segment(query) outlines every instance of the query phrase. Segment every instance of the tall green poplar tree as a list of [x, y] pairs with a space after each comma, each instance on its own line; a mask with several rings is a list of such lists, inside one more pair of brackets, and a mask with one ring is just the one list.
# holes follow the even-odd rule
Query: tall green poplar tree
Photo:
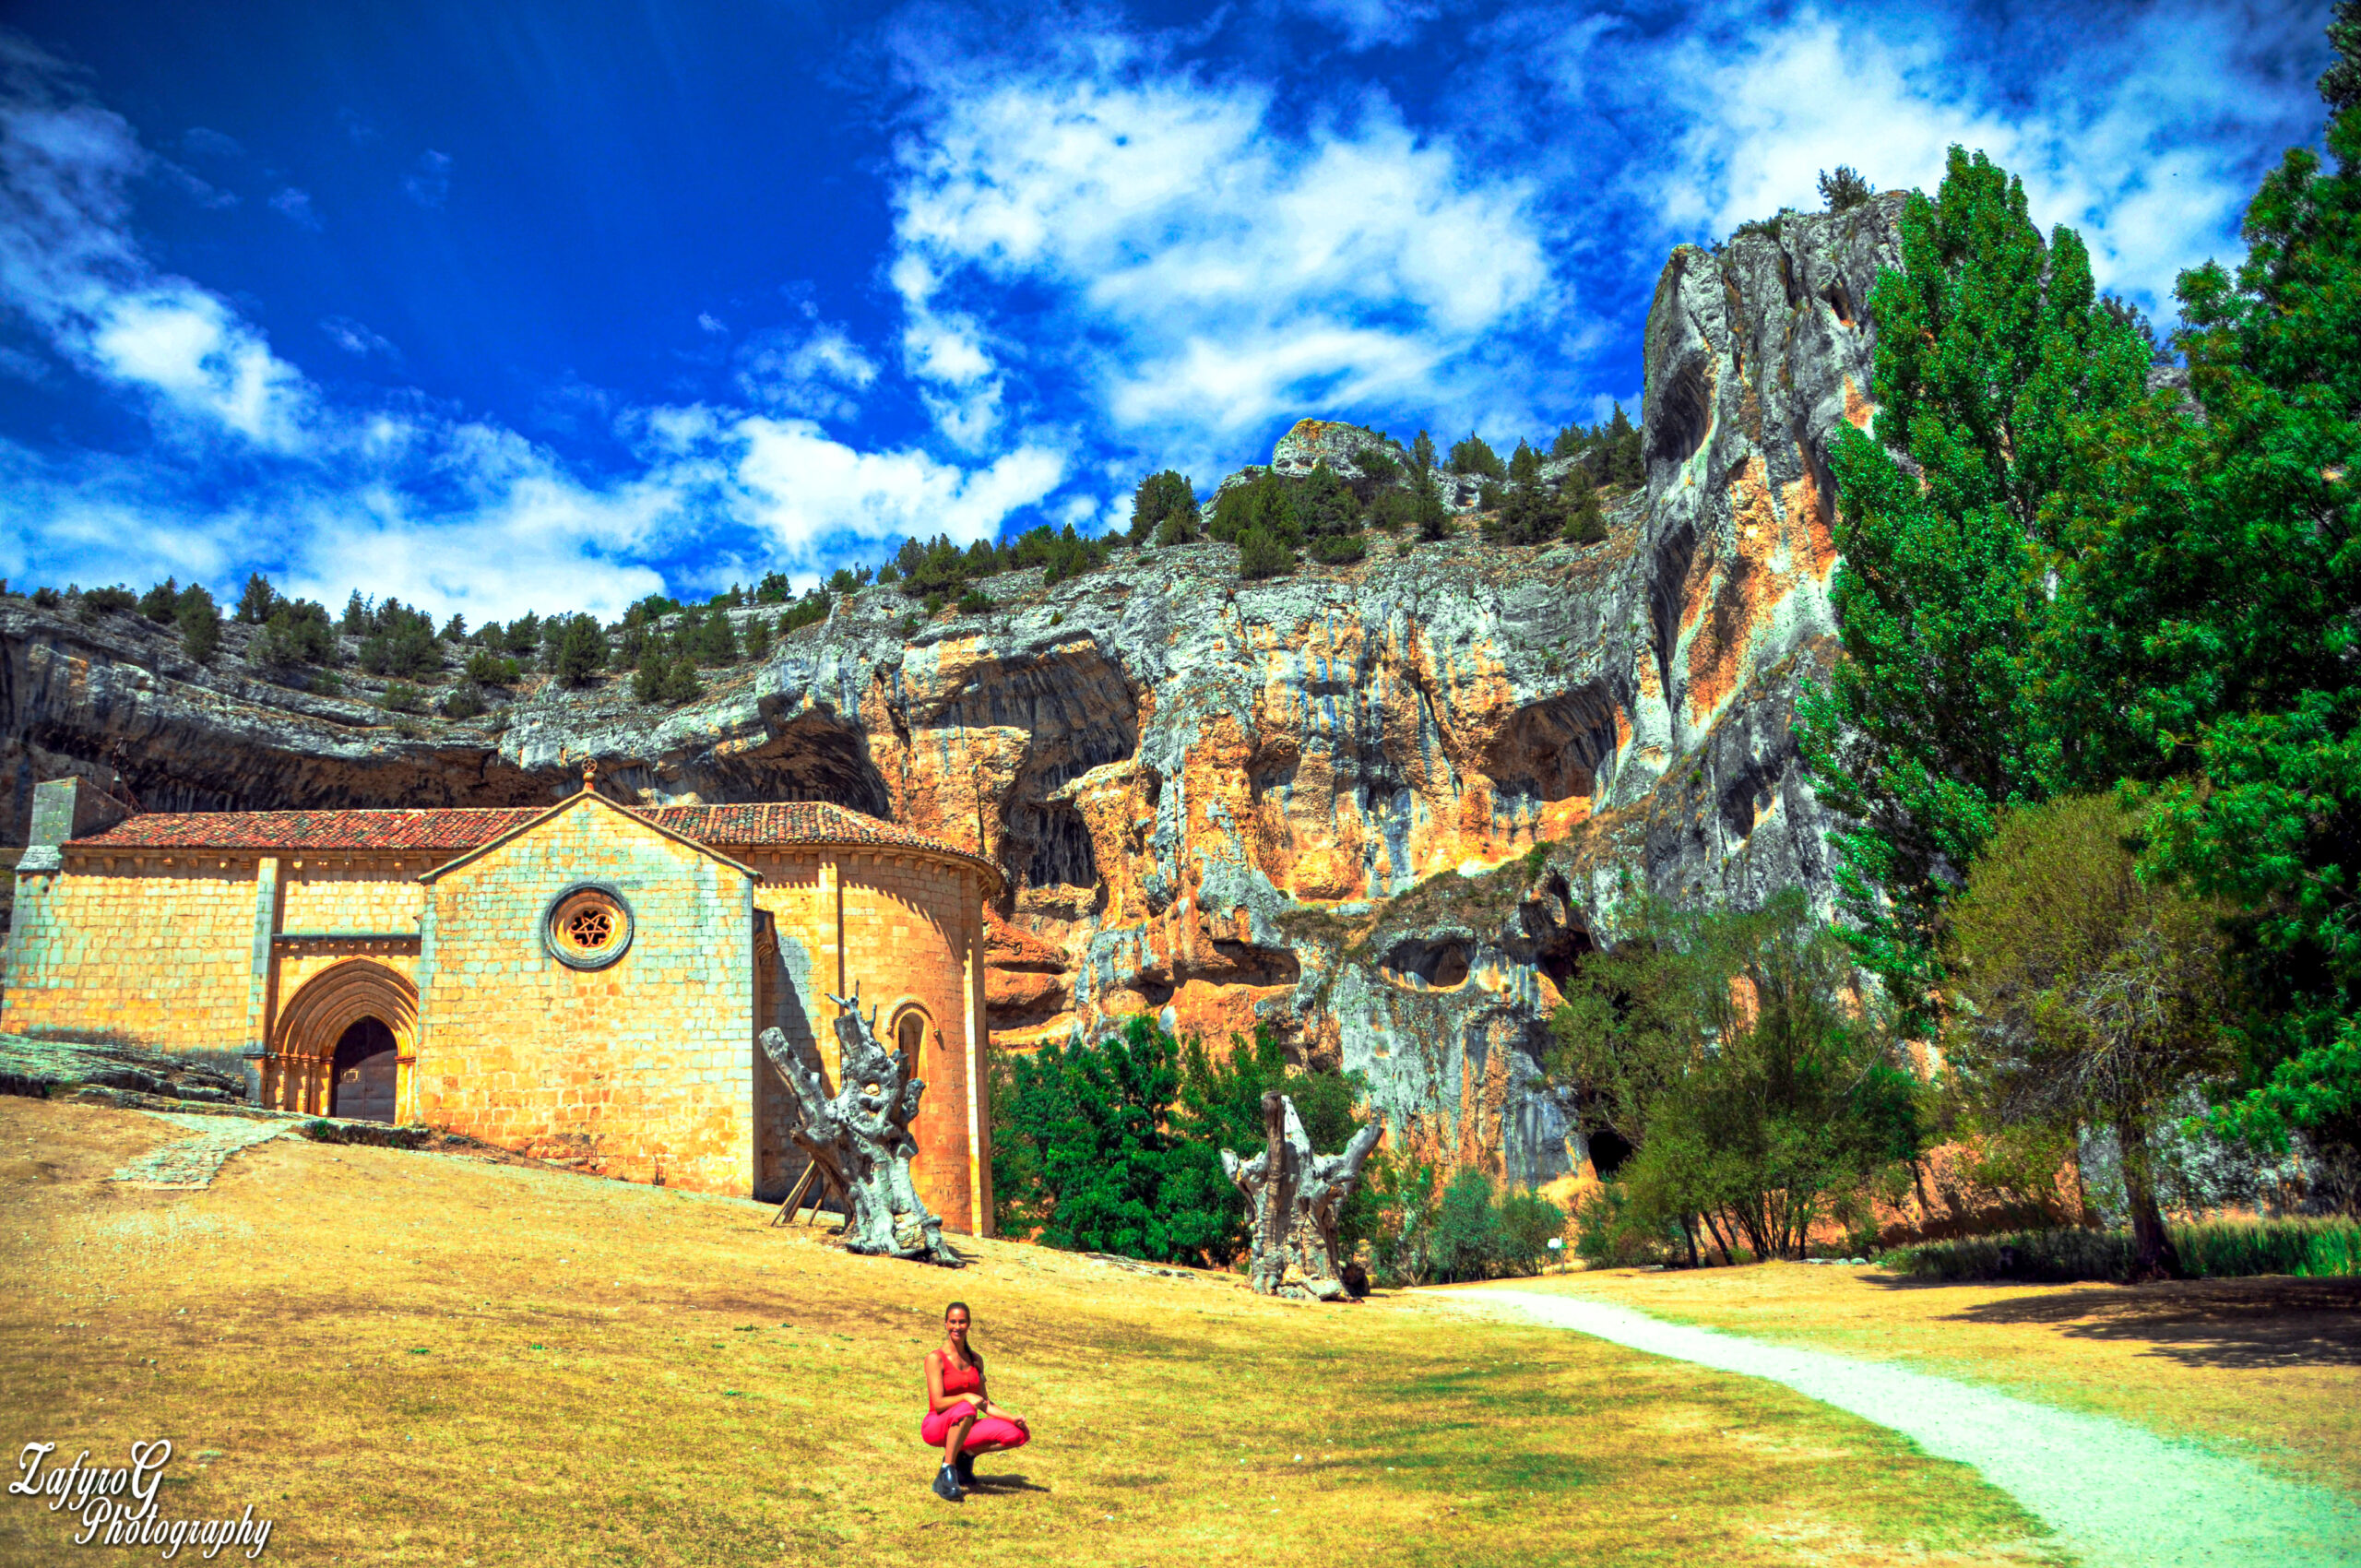
[[1877, 330], [1872, 432], [1839, 424], [1831, 452], [1838, 491], [1837, 540], [1845, 559], [1831, 586], [1843, 651], [1828, 687], [1803, 706], [1798, 736], [1822, 798], [1855, 823], [1840, 838], [1839, 888], [1861, 961], [1887, 983], [1910, 1025], [1923, 1023], [1940, 973], [1936, 949], [1942, 912], [2006, 804], [2041, 798], [2047, 786], [2033, 754], [2025, 698], [2029, 658], [2047, 606], [2052, 542], [2061, 528], [2049, 505], [2084, 422], [2143, 394], [2147, 347], [2097, 304], [2083, 244], [2062, 225], [2046, 242], [2029, 218], [2022, 184], [1984, 157], [1953, 147], [1937, 198], [1913, 194], [1902, 220], [1903, 269], [1883, 272], [1869, 298]]
[[2093, 439], [2080, 511], [2089, 519], [2059, 596], [2058, 669], [2070, 677], [2059, 711], [2106, 715], [2122, 739], [2118, 763], [2153, 794], [2148, 867], [2237, 906], [2247, 1010], [2239, 1028], [2253, 1087], [2225, 1119], [2240, 1130], [2273, 1137], [2292, 1123], [2348, 1146], [2361, 1134], [2361, 5], [2345, 0], [2330, 31], [2340, 55], [2319, 85], [2332, 113], [2326, 137], [2333, 172], [2309, 148], [2289, 150], [2246, 212], [2247, 258], [2234, 274], [2214, 263], [2184, 273], [2178, 286], [2189, 386], [2201, 418], [2172, 393], [2128, 409]]

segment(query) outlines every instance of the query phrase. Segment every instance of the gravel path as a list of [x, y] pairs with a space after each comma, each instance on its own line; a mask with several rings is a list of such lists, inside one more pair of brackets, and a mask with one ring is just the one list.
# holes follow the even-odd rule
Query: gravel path
[[2189, 1443], [2166, 1440], [2118, 1420], [2059, 1410], [1980, 1387], [1888, 1365], [1663, 1322], [1617, 1305], [1534, 1291], [1440, 1293], [1460, 1307], [1513, 1313], [1648, 1352], [1775, 1382], [1909, 1437], [1931, 1456], [1970, 1464], [2051, 1527], [2063, 1545], [2092, 1568], [2321, 1568], [2361, 1563], [2361, 1509], [2340, 1493], [2288, 1480]]
[[193, 1136], [161, 1146], [113, 1173], [113, 1180], [162, 1188], [184, 1190], [206, 1189], [231, 1156], [250, 1146], [290, 1134], [293, 1124], [286, 1122], [258, 1122], [197, 1114], [148, 1111], [151, 1115], [192, 1132]]

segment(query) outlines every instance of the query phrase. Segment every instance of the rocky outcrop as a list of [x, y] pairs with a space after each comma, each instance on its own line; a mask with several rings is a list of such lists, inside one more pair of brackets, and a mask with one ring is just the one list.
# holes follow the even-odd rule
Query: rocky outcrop
[[[583, 694], [540, 689], [500, 709], [495, 726], [396, 719], [361, 702], [293, 693], [240, 673], [237, 632], [211, 670], [177, 661], [176, 642], [125, 613], [84, 624], [10, 600], [0, 610], [0, 765], [15, 778], [18, 843], [32, 779], [75, 769], [128, 788], [147, 808], [499, 803], [557, 798], [595, 756], [606, 786], [651, 802], [819, 798], [885, 815], [991, 856], [1009, 873], [987, 950], [993, 1038], [1012, 1049], [1097, 1031], [1142, 1011], [1212, 1039], [1266, 1024], [1309, 1057], [1364, 1072], [1404, 1146], [1541, 1182], [1581, 1161], [1566, 1097], [1538, 1069], [1559, 988], [1631, 890], [1749, 902], [1790, 884], [1828, 898], [1827, 821], [1797, 767], [1787, 723], [1797, 695], [1832, 657], [1830, 431], [1869, 418], [1868, 293], [1880, 267], [1897, 265], [1897, 196], [1836, 216], [1786, 219], [1777, 232], [1673, 254], [1657, 286], [1646, 329], [1645, 487], [1617, 503], [1604, 543], [1522, 549], [1379, 540], [1359, 564], [1242, 585], [1226, 544], [1120, 553], [1112, 565], [1045, 589], [1033, 571], [987, 583], [993, 611], [924, 620], [892, 588], [870, 588], [677, 712], [635, 707], [619, 682]], [[1273, 453], [1282, 472], [1348, 467], [1379, 436], [1339, 422], [1304, 422]]]

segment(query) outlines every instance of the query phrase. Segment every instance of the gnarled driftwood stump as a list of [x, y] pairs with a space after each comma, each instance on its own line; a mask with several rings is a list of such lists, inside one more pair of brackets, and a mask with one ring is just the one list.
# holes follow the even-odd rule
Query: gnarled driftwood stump
[[910, 1075], [912, 1065], [904, 1051], [886, 1051], [876, 1039], [874, 1009], [867, 1019], [859, 1011], [857, 985], [853, 999], [829, 997], [840, 1009], [834, 1025], [840, 1045], [840, 1088], [830, 1091], [824, 1068], [800, 1061], [778, 1028], [765, 1029], [758, 1039], [762, 1050], [789, 1089], [799, 1123], [789, 1134], [813, 1160], [824, 1180], [846, 1205], [846, 1247], [856, 1253], [912, 1258], [959, 1266], [962, 1259], [942, 1241], [939, 1220], [917, 1194], [908, 1167], [917, 1148], [908, 1127], [927, 1086]]
[[1225, 1173], [1248, 1194], [1254, 1237], [1250, 1279], [1256, 1292], [1329, 1301], [1347, 1297], [1337, 1260], [1337, 1206], [1358, 1187], [1361, 1165], [1382, 1134], [1382, 1119], [1362, 1127], [1341, 1155], [1315, 1156], [1291, 1099], [1275, 1089], [1262, 1097], [1266, 1148], [1249, 1161], [1226, 1149], [1220, 1151]]

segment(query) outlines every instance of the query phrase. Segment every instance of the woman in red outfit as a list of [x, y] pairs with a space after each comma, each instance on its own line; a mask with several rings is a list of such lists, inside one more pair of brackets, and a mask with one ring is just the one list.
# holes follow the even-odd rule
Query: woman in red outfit
[[972, 1462], [976, 1454], [1019, 1448], [1030, 1440], [1025, 1421], [991, 1403], [985, 1390], [983, 1360], [967, 1344], [971, 1315], [965, 1302], [954, 1301], [945, 1311], [946, 1343], [926, 1359], [930, 1409], [920, 1425], [923, 1441], [943, 1450], [943, 1465], [932, 1485], [937, 1494], [955, 1502], [976, 1480]]

